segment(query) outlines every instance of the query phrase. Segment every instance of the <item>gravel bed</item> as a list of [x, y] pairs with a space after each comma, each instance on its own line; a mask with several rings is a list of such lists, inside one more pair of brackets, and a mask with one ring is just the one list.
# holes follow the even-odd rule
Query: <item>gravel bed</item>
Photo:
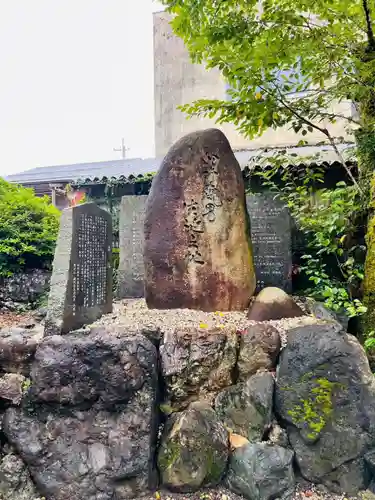
[[[241, 331], [255, 323], [247, 319], [247, 311], [229, 312], [216, 312], [210, 313], [197, 310], [185, 309], [171, 309], [167, 310], [149, 309], [148, 308], [144, 299], [125, 299], [115, 303], [113, 313], [102, 317], [94, 324], [99, 325], [117, 324], [130, 329], [138, 328], [148, 330], [155, 330], [159, 329], [163, 332], [172, 331], [176, 328], [196, 328], [203, 329], [234, 327], [239, 331]], [[284, 346], [286, 342], [285, 333], [288, 329], [302, 325], [315, 323], [317, 320], [313, 316], [308, 315], [296, 318], [288, 318], [276, 321], [265, 322], [274, 326], [279, 330]]]
[[[148, 497], [144, 497], [143, 500], [243, 500], [245, 498], [232, 492], [220, 486], [218, 488], [202, 490], [194, 493], [189, 493], [179, 494], [166, 491], [160, 491], [153, 495]], [[295, 491], [290, 500], [367, 500], [362, 494], [357, 497], [343, 495], [339, 495], [329, 492], [323, 485], [315, 485], [301, 479], [297, 484]]]
[[167, 491], [160, 491], [152, 496], [146, 497], [141, 500], [243, 500], [244, 497], [235, 494], [229, 491], [222, 487], [218, 487], [214, 489], [209, 489], [203, 490], [193, 493], [187, 493], [181, 494], [175, 493], [171, 493]]

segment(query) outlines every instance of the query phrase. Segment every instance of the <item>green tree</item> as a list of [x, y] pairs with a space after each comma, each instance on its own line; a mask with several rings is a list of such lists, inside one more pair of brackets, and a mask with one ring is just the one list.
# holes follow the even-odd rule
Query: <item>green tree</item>
[[[250, 138], [261, 135], [267, 128], [289, 127], [302, 135], [304, 144], [310, 133], [317, 131], [322, 134], [322, 140], [331, 144], [341, 161], [345, 162], [330, 129], [330, 125], [342, 119], [355, 136], [357, 144], [356, 152], [360, 168], [359, 184], [351, 177], [360, 197], [352, 206], [367, 213], [375, 208], [375, 193], [372, 201], [371, 182], [375, 168], [375, 41], [373, 23], [375, 5], [373, 0], [161, 0], [174, 15], [172, 23], [175, 33], [183, 39], [194, 62], [205, 63], [207, 67], [220, 69], [229, 86], [230, 100], [202, 99], [181, 107], [188, 114], [216, 118], [218, 123], [230, 122], [235, 124], [241, 133]], [[368, 226], [368, 256], [366, 260], [365, 275], [375, 277], [375, 219], [370, 218]], [[365, 302], [370, 311], [375, 311], [375, 280], [365, 278]], [[337, 104], [351, 101], [356, 105], [358, 117], [342, 112]], [[369, 322], [375, 331], [375, 312]]]
[[[238, 0], [161, 0], [175, 16], [172, 23], [175, 33], [183, 38], [194, 62], [205, 62], [208, 68], [218, 67], [230, 86], [231, 100], [202, 99], [185, 105], [182, 109], [191, 114], [216, 117], [219, 122], [233, 122], [243, 134], [251, 138], [261, 134], [268, 128], [289, 126], [304, 136], [315, 130], [322, 133], [322, 139], [330, 142], [340, 156], [334, 140], [326, 124], [335, 122], [340, 119], [358, 127], [357, 135], [359, 140], [375, 142], [372, 138], [375, 121], [375, 41], [369, 0]], [[350, 100], [358, 105], [359, 118], [335, 110], [334, 103]], [[375, 155], [375, 147], [366, 145], [364, 155], [368, 157], [370, 149], [371, 171]]]
[[0, 276], [8, 275], [14, 272], [30, 268], [41, 268], [48, 267], [52, 261], [59, 225], [60, 211], [50, 204], [48, 197], [39, 198], [35, 196], [34, 191], [21, 186], [9, 183], [0, 178]]

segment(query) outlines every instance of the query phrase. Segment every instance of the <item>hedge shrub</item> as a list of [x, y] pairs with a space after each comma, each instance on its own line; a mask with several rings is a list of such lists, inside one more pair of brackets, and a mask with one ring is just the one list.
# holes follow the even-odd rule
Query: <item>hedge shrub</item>
[[52, 262], [56, 239], [58, 234], [60, 213], [58, 209], [51, 205], [47, 196], [38, 199], [33, 190], [17, 185], [11, 184], [0, 178], [0, 276], [8, 276], [16, 272], [32, 269], [50, 268]]

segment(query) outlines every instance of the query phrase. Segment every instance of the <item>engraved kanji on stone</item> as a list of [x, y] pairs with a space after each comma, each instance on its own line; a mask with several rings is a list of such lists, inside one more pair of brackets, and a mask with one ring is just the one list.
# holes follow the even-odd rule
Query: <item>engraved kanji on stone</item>
[[112, 311], [112, 220], [110, 214], [93, 203], [86, 203], [63, 211], [61, 218], [59, 235], [55, 252], [45, 328], [45, 335], [63, 334], [79, 328], [84, 325], [92, 323], [102, 315]]
[[126, 196], [122, 197], [120, 208], [119, 227], [119, 237], [120, 241], [119, 256], [118, 283], [117, 294], [119, 298], [140, 298], [144, 296], [144, 265], [143, 258], [144, 236], [144, 223], [145, 209], [147, 196]]
[[248, 212], [250, 220], [251, 236], [254, 254], [254, 262], [257, 281], [257, 287], [258, 291], [263, 288], [269, 286], [275, 286], [283, 289], [287, 292], [291, 292], [292, 286], [291, 278], [292, 258], [291, 221], [289, 211], [280, 200], [274, 199], [274, 193], [265, 193], [249, 194], [246, 198]]

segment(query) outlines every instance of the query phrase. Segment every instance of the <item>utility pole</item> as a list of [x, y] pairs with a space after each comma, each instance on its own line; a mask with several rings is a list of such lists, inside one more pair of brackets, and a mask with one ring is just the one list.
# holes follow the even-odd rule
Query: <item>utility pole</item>
[[122, 144], [121, 149], [118, 149], [114, 148], [113, 151], [117, 152], [121, 152], [122, 156], [122, 159], [125, 159], [126, 157], [126, 153], [129, 149], [130, 148], [126, 148], [125, 144], [125, 140], [126, 139], [122, 138]]

